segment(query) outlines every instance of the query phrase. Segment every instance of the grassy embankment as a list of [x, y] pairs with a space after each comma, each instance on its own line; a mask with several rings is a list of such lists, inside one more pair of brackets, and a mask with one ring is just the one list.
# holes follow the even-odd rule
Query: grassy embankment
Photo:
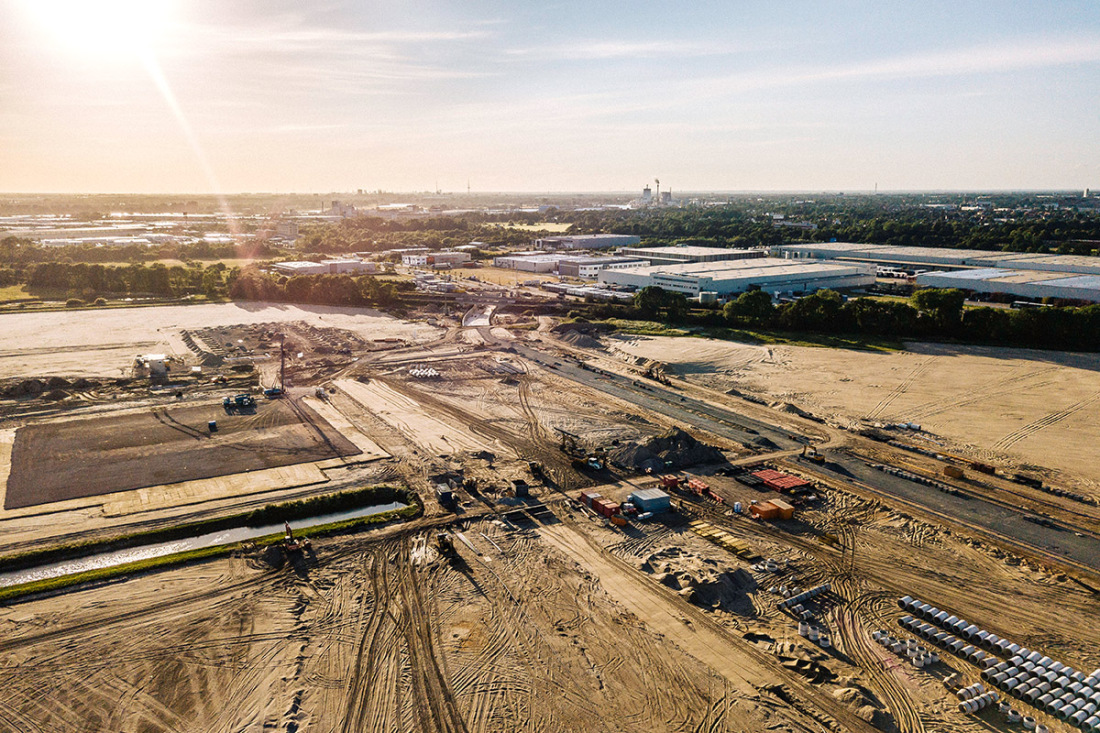
[[615, 332], [637, 335], [711, 338], [755, 345], [782, 345], [849, 349], [888, 352], [904, 350], [902, 341], [885, 337], [844, 334], [819, 334], [795, 332], [777, 332], [753, 329], [720, 327], [677, 327], [659, 322], [615, 319], [593, 322], [609, 325]]
[[[374, 515], [296, 529], [295, 538], [331, 536], [367, 526], [416, 517], [424, 510], [417, 496], [408, 490], [382, 486], [268, 506], [247, 513], [120, 536], [104, 540], [70, 544], [0, 558], [0, 570], [8, 571], [142, 545], [174, 540], [237, 527], [255, 526], [349, 510], [376, 504], [405, 501], [408, 506]], [[204, 548], [12, 586], [0, 588], [0, 602], [28, 595], [210, 558], [226, 556], [240, 549], [243, 541]], [[259, 547], [276, 544], [282, 540], [283, 534], [278, 532], [246, 542]]]

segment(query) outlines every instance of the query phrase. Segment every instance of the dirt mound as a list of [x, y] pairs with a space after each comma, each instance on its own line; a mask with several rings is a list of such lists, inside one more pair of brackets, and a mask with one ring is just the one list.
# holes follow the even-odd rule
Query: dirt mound
[[70, 386], [70, 382], [64, 378], [59, 376], [55, 376], [50, 378], [47, 382], [47, 386], [54, 389], [67, 387]]
[[60, 389], [56, 389], [42, 395], [41, 396], [42, 399], [53, 401], [59, 401], [68, 397], [70, 395], [65, 391]]
[[17, 397], [25, 395], [37, 395], [42, 393], [46, 389], [46, 385], [42, 381], [35, 379], [29, 379], [17, 383], [8, 388], [5, 393], [6, 396]]
[[86, 390], [95, 388], [99, 386], [99, 382], [83, 378], [79, 378], [71, 384], [71, 388], [78, 390]]
[[594, 336], [576, 331], [570, 331], [561, 336], [561, 340], [571, 345], [581, 348], [603, 348], [603, 344], [599, 339]]
[[641, 442], [634, 441], [622, 443], [611, 452], [608, 457], [613, 464], [637, 470], [662, 470], [666, 468], [679, 468], [706, 463], [715, 463], [724, 460], [723, 454], [715, 447], [702, 443], [683, 430], [675, 428], [664, 434]]
[[838, 700], [850, 708], [862, 719], [879, 727], [884, 713], [879, 702], [871, 692], [861, 687], [855, 686], [851, 687], [842, 687], [833, 691], [833, 696]]
[[790, 402], [774, 402], [769, 406], [778, 411], [803, 417], [811, 415]]

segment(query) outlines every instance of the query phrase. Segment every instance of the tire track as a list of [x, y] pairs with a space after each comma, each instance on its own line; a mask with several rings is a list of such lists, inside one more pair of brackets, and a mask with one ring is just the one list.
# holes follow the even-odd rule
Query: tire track
[[1062, 410], [1050, 413], [1008, 434], [992, 445], [992, 449], [997, 450], [1006, 450], [1021, 441], [1044, 429], [1060, 422], [1100, 400], [1100, 392], [1073, 404]]
[[[1017, 392], [1021, 384], [1038, 377], [1045, 377], [1061, 370], [1061, 367], [1054, 366], [1037, 369], [1023, 374], [1010, 375], [987, 385], [982, 389], [968, 393], [965, 397], [957, 399], [946, 397], [933, 400], [916, 406], [910, 413], [913, 418], [924, 419], [955, 409], [968, 406], [975, 403]], [[1046, 379], [1027, 386], [1033, 389], [1051, 384], [1054, 379]]]
[[865, 419], [872, 419], [876, 417], [889, 407], [895, 400], [904, 394], [923, 373], [938, 357], [933, 356], [915, 366], [899, 385], [892, 390], [878, 402], [872, 410], [866, 414]]

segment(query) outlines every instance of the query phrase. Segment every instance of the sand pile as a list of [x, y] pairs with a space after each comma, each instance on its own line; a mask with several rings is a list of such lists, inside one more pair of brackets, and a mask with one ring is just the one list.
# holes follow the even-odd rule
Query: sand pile
[[653, 437], [641, 442], [631, 441], [620, 444], [607, 457], [615, 465], [638, 470], [663, 470], [667, 468], [675, 469], [700, 464], [721, 462], [725, 458], [718, 448], [702, 443], [683, 430], [675, 428], [660, 436]]
[[561, 336], [561, 340], [571, 345], [581, 348], [603, 348], [602, 342], [596, 337], [576, 331], [570, 331]]

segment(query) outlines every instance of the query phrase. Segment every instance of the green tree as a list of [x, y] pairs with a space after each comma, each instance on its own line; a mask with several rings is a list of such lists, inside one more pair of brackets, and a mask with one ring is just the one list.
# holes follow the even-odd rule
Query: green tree
[[912, 297], [912, 303], [920, 312], [931, 320], [934, 332], [944, 334], [950, 334], [956, 332], [961, 324], [965, 293], [957, 289], [943, 289], [927, 288], [916, 291]]
[[763, 325], [769, 322], [776, 312], [770, 295], [762, 290], [751, 290], [740, 294], [737, 298], [726, 303], [723, 313], [726, 320], [735, 323], [742, 323], [756, 325]]

